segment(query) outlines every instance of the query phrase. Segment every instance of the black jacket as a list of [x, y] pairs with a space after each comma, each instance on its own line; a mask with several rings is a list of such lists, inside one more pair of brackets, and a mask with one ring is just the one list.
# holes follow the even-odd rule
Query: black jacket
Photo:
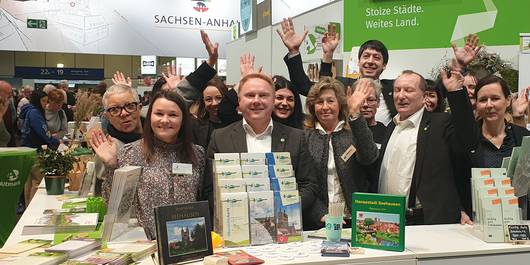
[[[478, 141], [472, 108], [466, 93], [464, 89], [448, 93], [448, 100], [453, 114], [443, 113], [432, 113], [424, 111], [418, 132], [416, 152], [416, 159], [411, 187], [416, 189], [418, 198], [423, 208], [425, 224], [436, 224], [457, 223], [460, 219], [461, 201], [456, 187], [455, 180], [460, 174], [455, 167], [454, 161], [476, 151], [478, 147]], [[388, 126], [380, 158], [382, 162], [389, 139], [395, 127], [393, 122]], [[415, 201], [412, 197], [408, 199]]]

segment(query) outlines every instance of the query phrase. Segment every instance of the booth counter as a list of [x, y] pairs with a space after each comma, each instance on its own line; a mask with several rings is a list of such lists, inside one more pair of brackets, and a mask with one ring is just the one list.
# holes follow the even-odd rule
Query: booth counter
[[[407, 249], [403, 252], [394, 252], [369, 249], [365, 249], [363, 254], [352, 254], [349, 258], [337, 257], [321, 257], [319, 251], [315, 248], [321, 240], [309, 238], [294, 247], [306, 251], [307, 255], [287, 260], [282, 260], [280, 255], [259, 257], [265, 260], [265, 264], [350, 264], [383, 265], [389, 264], [402, 265], [426, 264], [431, 265], [447, 264], [456, 265], [463, 264], [467, 265], [476, 264], [484, 265], [493, 264], [504, 264], [509, 265], [528, 264], [530, 260], [530, 245], [516, 245], [505, 243], [486, 243], [471, 234], [471, 226], [464, 226], [458, 224], [446, 225], [414, 226], [406, 227], [406, 238], [405, 245]], [[21, 236], [23, 226], [42, 214], [45, 209], [59, 209], [63, 203], [58, 200], [61, 196], [47, 196], [45, 189], [41, 186], [25, 213], [15, 227], [5, 244], [6, 246], [13, 245], [20, 241], [33, 238], [40, 239], [53, 239], [53, 234]], [[146, 239], [142, 228], [137, 228], [132, 229], [115, 240], [116, 242]], [[293, 249], [293, 243], [275, 245], [279, 253], [288, 248]], [[251, 251], [259, 251], [268, 246], [252, 246], [241, 249]], [[146, 258], [140, 264], [145, 265], [155, 264], [153, 258]], [[202, 264], [202, 260], [191, 264]]]

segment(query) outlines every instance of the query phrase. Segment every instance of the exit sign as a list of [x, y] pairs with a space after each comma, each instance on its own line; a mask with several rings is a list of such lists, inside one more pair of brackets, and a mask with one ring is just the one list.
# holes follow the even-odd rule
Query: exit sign
[[47, 20], [37, 19], [27, 19], [27, 28], [40, 29], [47, 29]]

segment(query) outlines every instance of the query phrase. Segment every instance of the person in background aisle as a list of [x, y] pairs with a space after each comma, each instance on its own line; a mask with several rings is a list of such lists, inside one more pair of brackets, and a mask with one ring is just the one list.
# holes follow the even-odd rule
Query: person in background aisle
[[[512, 100], [509, 87], [505, 80], [496, 76], [488, 76], [478, 81], [474, 95], [476, 102], [476, 110], [479, 118], [478, 125], [480, 132], [480, 148], [474, 163], [477, 167], [500, 167], [502, 163], [502, 158], [511, 156], [513, 147], [521, 145], [523, 137], [530, 135], [530, 132], [526, 128], [515, 125], [506, 121], [505, 116]], [[520, 103], [516, 104], [522, 110], [528, 109], [528, 92], [529, 88], [525, 89], [519, 98]]]
[[75, 94], [69, 90], [69, 85], [67, 80], [61, 80], [57, 86], [57, 88], [63, 90], [66, 94], [66, 99], [62, 107], [67, 117], [68, 121], [73, 121], [74, 119], [74, 113], [76, 102]]
[[6, 147], [12, 137], [6, 128], [3, 118], [4, 115], [9, 107], [8, 101], [4, 97], [0, 97], [0, 147]]
[[[302, 110], [302, 106], [299, 94], [290, 81], [284, 77], [276, 74], [272, 79], [274, 83], [275, 94], [274, 109], [271, 117], [276, 121], [291, 127], [301, 129], [303, 128], [304, 114]], [[219, 115], [222, 121], [225, 126], [234, 122], [241, 120], [242, 116], [238, 112], [238, 89], [236, 85], [236, 88], [230, 89], [225, 95], [221, 101], [219, 108]], [[240, 66], [241, 76], [243, 77], [249, 73], [254, 72], [254, 63], [255, 57], [250, 54], [245, 54], [240, 57]]]
[[2, 119], [5, 127], [8, 132], [11, 136], [7, 146], [12, 147], [16, 146], [15, 136], [17, 127], [16, 123], [17, 119], [17, 112], [13, 102], [13, 90], [11, 85], [7, 82], [0, 80], [0, 96], [6, 101], [7, 107]]
[[21, 98], [18, 103], [17, 106], [17, 114], [20, 115], [20, 111], [23, 105], [29, 104], [29, 103], [32, 91], [33, 91], [32, 87], [29, 85], [25, 85], [21, 90], [20, 97], [21, 95]]
[[444, 112], [446, 108], [445, 103], [445, 88], [441, 87], [439, 83], [437, 83], [430, 79], [426, 79], [425, 102], [424, 101], [426, 111], [433, 112]]
[[[22, 136], [22, 146], [36, 148], [39, 153], [42, 149], [43, 145], [56, 150], [60, 143], [59, 139], [52, 136], [48, 129], [45, 117], [45, 108], [48, 103], [48, 98], [45, 92], [37, 90], [31, 94], [30, 104], [27, 104], [22, 107], [20, 117], [23, 121], [21, 130]], [[42, 180], [43, 176], [40, 172], [39, 166], [36, 163], [31, 170], [31, 175], [27, 180], [24, 191], [25, 201], [27, 207], [36, 192], [39, 185]]]
[[[114, 85], [108, 88], [103, 96], [102, 101], [105, 119], [108, 120], [107, 131], [120, 152], [123, 144], [131, 143], [142, 138], [142, 124], [140, 116], [140, 105], [136, 90], [126, 85]], [[96, 156], [95, 165], [95, 174], [96, 178], [95, 191], [95, 195], [101, 195], [101, 186], [106, 177], [106, 169], [105, 165], [99, 156]]]
[[[275, 95], [274, 85], [271, 78], [260, 73], [250, 73], [240, 80], [238, 97], [239, 103], [238, 107], [242, 114], [243, 119], [225, 127], [213, 131], [207, 152], [208, 158], [214, 159], [214, 153], [246, 153], [289, 152], [301, 197], [303, 212], [312, 212], [312, 208], [321, 188], [318, 184], [317, 170], [308, 152], [306, 141], [302, 130], [287, 126], [272, 119]], [[213, 179], [209, 178], [206, 183], [212, 183]], [[311, 222], [316, 222], [319, 220], [307, 220]]]
[[22, 133], [22, 146], [34, 148], [41, 150], [41, 145], [47, 145], [49, 148], [56, 149], [60, 142], [58, 138], [51, 135], [48, 128], [45, 117], [45, 109], [48, 103], [48, 95], [44, 92], [39, 90], [33, 92], [30, 100], [30, 104], [24, 105], [21, 110], [20, 118], [23, 120]]
[[219, 104], [223, 97], [227, 92], [227, 88], [223, 81], [217, 77], [215, 77], [207, 83], [207, 87], [202, 91], [202, 95], [198, 102], [197, 117], [191, 116], [191, 120], [193, 136], [193, 143], [197, 144], [206, 149], [210, 140], [210, 136], [214, 129], [223, 128], [218, 111]]
[[[381, 85], [380, 103], [376, 115], [376, 120], [382, 122], [386, 126], [397, 113], [393, 100], [393, 80], [384, 79], [380, 79], [381, 74], [385, 69], [389, 59], [388, 51], [384, 44], [377, 40], [369, 40], [362, 44], [358, 53], [358, 65], [361, 77], [370, 78], [374, 80]], [[294, 86], [299, 89], [301, 95], [307, 95], [312, 84], [304, 71], [299, 49], [308, 32], [307, 30], [301, 35], [296, 34], [292, 18], [282, 20], [281, 27], [277, 31], [282, 41], [288, 50], [288, 54], [283, 58], [289, 70], [289, 75]], [[339, 42], [339, 34], [337, 33], [334, 25], [330, 24], [326, 33], [322, 40], [323, 58], [320, 70], [320, 77], [327, 76], [332, 76], [332, 60], [333, 54]], [[336, 76], [336, 79], [343, 83], [345, 88], [349, 87], [353, 87], [354, 79]]]
[[[113, 178], [113, 170], [125, 166], [141, 166], [143, 169], [138, 181], [135, 199], [133, 204], [139, 223], [144, 229], [148, 239], [156, 239], [155, 221], [153, 212], [155, 208], [160, 206], [197, 201], [204, 198], [202, 192], [211, 191], [211, 187], [205, 186], [204, 180], [205, 158], [204, 149], [197, 145], [193, 145], [191, 141], [191, 130], [189, 120], [189, 115], [185, 101], [175, 91], [163, 91], [155, 95], [149, 109], [143, 134], [143, 139], [124, 145], [119, 152], [118, 147], [111, 137], [105, 137], [101, 132], [93, 135], [90, 142], [96, 153], [109, 168], [109, 174], [103, 185], [104, 198], [107, 202], [110, 196]], [[176, 176], [172, 171], [172, 166], [176, 163], [192, 164], [192, 171], [187, 174]]]
[[464, 74], [464, 81], [463, 85], [467, 92], [474, 111], [475, 111], [475, 104], [476, 104], [474, 95], [475, 91], [475, 88], [477, 84], [477, 79], [476, 74], [470, 71], [469, 71]]
[[311, 229], [320, 229], [324, 224], [324, 217], [328, 212], [328, 203], [333, 202], [345, 203], [345, 210], [346, 227], [351, 226], [351, 197], [353, 192], [376, 192], [376, 178], [371, 177], [368, 170], [365, 166], [376, 164], [378, 157], [378, 150], [366, 121], [362, 116], [361, 110], [368, 97], [374, 94], [370, 80], [363, 79], [357, 83], [355, 91], [346, 97], [343, 85], [338, 81], [329, 77], [324, 77], [311, 88], [307, 97], [306, 106], [307, 112], [305, 136], [310, 154], [319, 171], [318, 178], [321, 191], [310, 212], [304, 220], [320, 220], [316, 223], [304, 222], [305, 227]]
[[49, 132], [55, 137], [61, 139], [67, 132], [67, 118], [65, 113], [61, 107], [64, 103], [65, 99], [65, 95], [64, 91], [55, 88], [47, 92], [48, 98], [48, 103], [45, 110], [45, 116], [48, 127]]

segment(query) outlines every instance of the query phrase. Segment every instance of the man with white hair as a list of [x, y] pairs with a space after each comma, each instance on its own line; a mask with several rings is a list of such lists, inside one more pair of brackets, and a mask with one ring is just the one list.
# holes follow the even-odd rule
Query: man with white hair
[[17, 114], [20, 114], [20, 111], [22, 107], [23, 106], [30, 103], [29, 101], [30, 99], [31, 94], [33, 90], [31, 86], [29, 85], [24, 85], [21, 90], [21, 98], [17, 106]]
[[[109, 123], [107, 130], [108, 133], [118, 145], [118, 152], [124, 144], [134, 142], [142, 137], [142, 124], [140, 116], [140, 111], [141, 107], [136, 90], [127, 85], [117, 84], [108, 88], [103, 96], [102, 101], [104, 109], [104, 114]], [[96, 187], [95, 194], [101, 194], [101, 184], [105, 177], [105, 166], [101, 159], [97, 158], [96, 161]]]
[[74, 119], [73, 108], [74, 108], [76, 104], [76, 100], [75, 95], [73, 92], [69, 91], [69, 85], [68, 80], [61, 80], [57, 86], [57, 88], [63, 90], [66, 94], [66, 99], [62, 107], [67, 117], [68, 121], [73, 121]]
[[16, 132], [16, 110], [14, 106], [13, 99], [13, 91], [12, 87], [9, 83], [4, 81], [0, 81], [0, 97], [6, 102], [7, 108], [2, 118], [5, 128], [11, 136], [10, 139], [6, 146], [13, 147], [16, 145], [15, 138], [14, 136]]

